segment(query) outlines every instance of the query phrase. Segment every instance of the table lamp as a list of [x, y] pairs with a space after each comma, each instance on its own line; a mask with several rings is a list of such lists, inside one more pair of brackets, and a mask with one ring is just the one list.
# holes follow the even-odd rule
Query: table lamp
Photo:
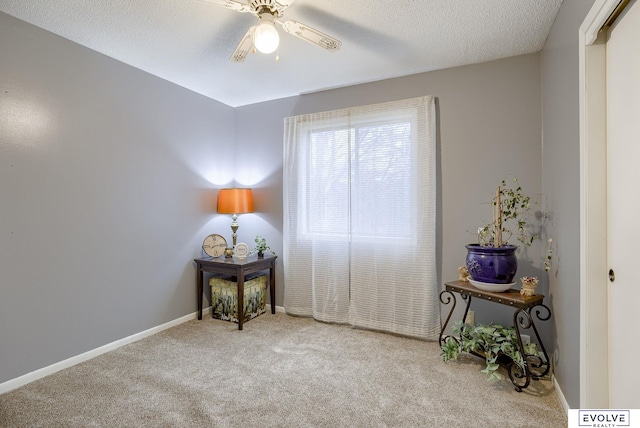
[[252, 192], [251, 188], [229, 188], [225, 189], [220, 189], [218, 195], [217, 208], [217, 212], [221, 214], [232, 214], [232, 218], [233, 220], [231, 225], [233, 242], [233, 248], [235, 248], [237, 241], [237, 233], [238, 227], [237, 218], [237, 214], [250, 213], [254, 211]]

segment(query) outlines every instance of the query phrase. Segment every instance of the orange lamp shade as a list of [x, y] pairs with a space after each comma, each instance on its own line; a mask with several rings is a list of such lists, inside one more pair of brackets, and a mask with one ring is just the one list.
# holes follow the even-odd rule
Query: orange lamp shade
[[254, 207], [252, 194], [252, 190], [249, 188], [229, 188], [225, 189], [220, 189], [218, 195], [217, 212], [223, 214], [235, 214], [250, 213], [254, 211]]

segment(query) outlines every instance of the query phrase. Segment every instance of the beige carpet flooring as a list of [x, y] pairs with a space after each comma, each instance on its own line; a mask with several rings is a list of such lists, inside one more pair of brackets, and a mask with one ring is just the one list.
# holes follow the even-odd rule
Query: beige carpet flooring
[[489, 382], [481, 372], [482, 359], [466, 355], [456, 362], [442, 363], [438, 343], [422, 341], [316, 322], [312, 320], [267, 313], [245, 324], [244, 331], [237, 331], [236, 325], [204, 316], [202, 321], [191, 321], [115, 350], [7, 393], [0, 395], [0, 427], [410, 427], [567, 427], [567, 419], [550, 380], [533, 381], [529, 388], [520, 393], [516, 392], [507, 377], [497, 382]]

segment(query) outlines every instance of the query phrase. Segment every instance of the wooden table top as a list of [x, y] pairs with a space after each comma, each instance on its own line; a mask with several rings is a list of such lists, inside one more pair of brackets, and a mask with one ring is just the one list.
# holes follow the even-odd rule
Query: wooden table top
[[542, 304], [545, 295], [538, 294], [531, 296], [524, 296], [520, 294], [520, 290], [515, 289], [511, 289], [504, 292], [494, 292], [484, 291], [479, 289], [468, 282], [458, 281], [445, 282], [446, 290], [457, 292], [463, 295], [467, 295], [473, 297], [477, 297], [485, 300], [492, 301], [509, 306], [525, 309]]

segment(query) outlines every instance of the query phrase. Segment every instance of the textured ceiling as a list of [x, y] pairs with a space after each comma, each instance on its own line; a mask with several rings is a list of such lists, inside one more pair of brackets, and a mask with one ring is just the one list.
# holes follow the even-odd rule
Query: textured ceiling
[[342, 41], [342, 48], [336, 52], [328, 52], [282, 31], [280, 27], [280, 60], [275, 62], [275, 55], [250, 54], [243, 63], [233, 63], [229, 58], [247, 30], [257, 19], [250, 13], [241, 13], [200, 0], [0, 0], [1, 11], [152, 74], [234, 107], [311, 92], [535, 52], [542, 48], [562, 0], [297, 0], [286, 10], [285, 17], [305, 23]]

